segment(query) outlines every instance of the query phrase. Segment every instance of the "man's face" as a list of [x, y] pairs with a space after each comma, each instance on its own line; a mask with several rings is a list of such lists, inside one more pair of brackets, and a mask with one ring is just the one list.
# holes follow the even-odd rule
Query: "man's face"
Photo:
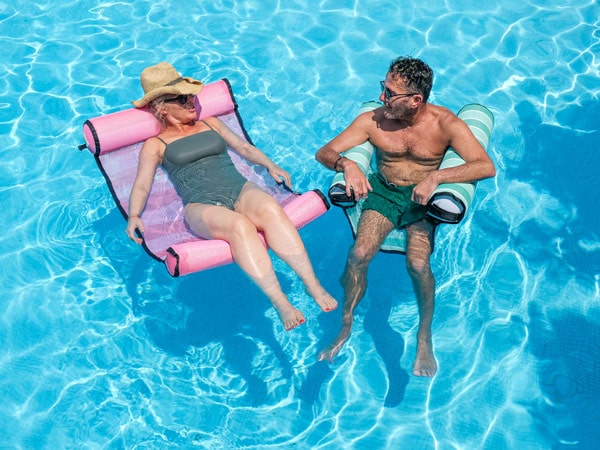
[[383, 102], [385, 107], [384, 112], [384, 116], [388, 119], [400, 120], [409, 118], [415, 114], [418, 103], [415, 103], [415, 100], [420, 101], [421, 96], [418, 93], [409, 91], [406, 85], [406, 80], [400, 77], [393, 78], [387, 73], [386, 80], [381, 82], [382, 91], [380, 95], [379, 100]]

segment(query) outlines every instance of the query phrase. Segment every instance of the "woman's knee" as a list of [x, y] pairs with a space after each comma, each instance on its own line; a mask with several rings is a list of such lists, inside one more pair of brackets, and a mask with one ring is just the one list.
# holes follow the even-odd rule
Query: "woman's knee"
[[229, 224], [227, 232], [231, 237], [233, 239], [237, 238], [242, 239], [248, 239], [257, 236], [257, 228], [254, 223], [243, 215], [239, 215]]
[[261, 204], [259, 212], [260, 217], [267, 221], [279, 222], [284, 219], [287, 220], [287, 216], [281, 205], [277, 201], [273, 199], [269, 199], [269, 200]]
[[255, 209], [250, 216], [252, 221], [258, 228], [267, 232], [270, 230], [276, 230], [285, 225], [292, 225], [289, 218], [279, 203], [273, 199], [271, 201], [264, 202]]

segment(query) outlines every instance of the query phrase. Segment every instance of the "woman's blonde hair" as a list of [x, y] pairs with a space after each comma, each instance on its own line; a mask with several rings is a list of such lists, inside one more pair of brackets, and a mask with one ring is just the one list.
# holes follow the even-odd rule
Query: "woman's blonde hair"
[[167, 94], [158, 97], [150, 102], [149, 105], [152, 112], [159, 122], [162, 129], [165, 129], [167, 124], [164, 115], [160, 114], [161, 109], [164, 104], [164, 100], [169, 97], [172, 97], [172, 95]]

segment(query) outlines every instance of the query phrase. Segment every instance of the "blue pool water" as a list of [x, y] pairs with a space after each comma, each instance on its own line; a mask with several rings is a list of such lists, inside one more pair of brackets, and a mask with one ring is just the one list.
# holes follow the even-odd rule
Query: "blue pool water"
[[[0, 448], [45, 449], [70, 448], [339, 449], [594, 449], [600, 441], [600, 186], [597, 173], [600, 162], [600, 7], [597, 0], [497, 1], [285, 0], [220, 0], [179, 3], [165, 0], [125, 2], [27, 0], [0, 4], [0, 198], [3, 208], [0, 262], [2, 293], [0, 324]], [[379, 254], [371, 265], [367, 295], [358, 308], [353, 335], [334, 365], [316, 362], [316, 355], [337, 333], [341, 313], [321, 314], [280, 260], [275, 261], [277, 272], [293, 302], [306, 312], [307, 325], [284, 333], [267, 301], [234, 265], [175, 279], [125, 237], [123, 221], [89, 152], [77, 152], [84, 120], [125, 108], [142, 94], [137, 77], [145, 66], [166, 59], [187, 75], [207, 81], [229, 78], [247, 129], [254, 142], [293, 174], [296, 189], [327, 189], [331, 174], [314, 161], [314, 152], [351, 122], [361, 101], [374, 99], [391, 58], [405, 53], [425, 59], [436, 72], [432, 101], [457, 111], [464, 103], [481, 102], [495, 112], [496, 124], [489, 150], [498, 170], [497, 178], [480, 182], [474, 206], [462, 225], [439, 228], [432, 264], [438, 283], [433, 337], [440, 370], [432, 381], [411, 376], [418, 313], [402, 255]], [[338, 281], [352, 237], [342, 212], [334, 208], [300, 232], [325, 286], [340, 297]]]

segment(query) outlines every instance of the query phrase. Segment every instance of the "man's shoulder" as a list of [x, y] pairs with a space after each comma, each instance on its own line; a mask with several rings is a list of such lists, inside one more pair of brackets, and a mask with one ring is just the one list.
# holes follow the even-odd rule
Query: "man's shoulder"
[[381, 114], [383, 110], [383, 105], [375, 107], [374, 107], [370, 109], [363, 110], [357, 117], [372, 117], [377, 114]]
[[430, 103], [427, 103], [428, 112], [437, 116], [441, 119], [447, 119], [445, 118], [451, 119], [456, 117], [456, 115], [448, 108], [444, 106], [439, 105]]
[[356, 124], [363, 128], [369, 128], [376, 125], [377, 122], [383, 118], [383, 107], [378, 107], [373, 109], [361, 112], [355, 119]]
[[440, 127], [444, 128], [458, 124], [462, 121], [458, 118], [456, 114], [448, 108], [443, 106], [431, 104], [428, 103], [428, 109], [427, 113], [431, 120], [435, 121]]

